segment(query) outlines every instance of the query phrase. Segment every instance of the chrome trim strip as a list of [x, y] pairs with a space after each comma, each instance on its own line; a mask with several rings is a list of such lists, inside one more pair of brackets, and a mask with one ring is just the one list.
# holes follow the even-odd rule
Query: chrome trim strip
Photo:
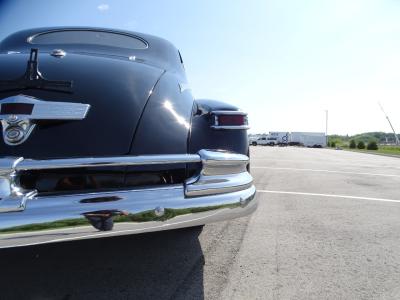
[[39, 160], [26, 159], [22, 161], [17, 165], [16, 170], [30, 170], [53, 169], [75, 168], [94, 167], [103, 167], [124, 166], [147, 165], [167, 164], [188, 163], [195, 163], [201, 161], [199, 155], [193, 154], [174, 154], [172, 155], [158, 155], [136, 156], [105, 157], [95, 157], [97, 158], [89, 157], [83, 158], [61, 159]]
[[246, 116], [249, 115], [245, 112], [241, 111], [224, 111], [221, 110], [217, 111], [212, 111], [211, 114], [218, 115], [242, 115]]
[[250, 129], [250, 126], [246, 125], [240, 126], [222, 126], [214, 125], [212, 126], [211, 127], [211, 128], [219, 130], [238, 130], [243, 129], [241, 130], [246, 130]]

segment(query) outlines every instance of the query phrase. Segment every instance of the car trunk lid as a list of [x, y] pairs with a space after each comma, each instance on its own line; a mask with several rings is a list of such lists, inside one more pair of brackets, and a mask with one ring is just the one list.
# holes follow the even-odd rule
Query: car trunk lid
[[[1, 156], [21, 156], [29, 158], [41, 158], [124, 155], [129, 153], [133, 136], [147, 101], [157, 81], [163, 73], [162, 69], [143, 63], [137, 62], [121, 57], [68, 53], [63, 57], [55, 57], [47, 53], [38, 53], [38, 69], [44, 79], [54, 81], [71, 82], [70, 91], [53, 89], [40, 86], [30, 85], [25, 88], [20, 86], [12, 90], [0, 89], [0, 101], [16, 95], [22, 95], [34, 97], [42, 101], [89, 104], [90, 108], [85, 118], [81, 120], [47, 120], [38, 121], [36, 126], [28, 138], [21, 145], [7, 145], [1, 137], [0, 142], [0, 150]], [[0, 81], [14, 81], [27, 73], [28, 53], [19, 54], [0, 54]]]

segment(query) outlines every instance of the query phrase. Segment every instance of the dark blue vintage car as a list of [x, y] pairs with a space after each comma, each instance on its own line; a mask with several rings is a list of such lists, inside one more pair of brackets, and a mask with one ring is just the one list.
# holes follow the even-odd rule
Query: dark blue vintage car
[[250, 213], [256, 208], [255, 189], [249, 170], [248, 123], [246, 114], [233, 106], [219, 101], [194, 99], [187, 82], [182, 58], [178, 50], [166, 40], [138, 33], [94, 28], [68, 28], [26, 29], [9, 36], [0, 43], [0, 118], [3, 136], [0, 141], [0, 248], [157, 231], [185, 227], [201, 226], [207, 223], [239, 217]]

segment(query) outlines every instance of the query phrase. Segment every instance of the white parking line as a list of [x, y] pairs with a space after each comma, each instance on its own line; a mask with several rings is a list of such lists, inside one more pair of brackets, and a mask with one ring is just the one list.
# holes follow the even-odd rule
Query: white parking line
[[301, 171], [318, 172], [333, 173], [342, 174], [363, 175], [372, 176], [393, 177], [400, 177], [400, 175], [392, 174], [373, 173], [359, 172], [338, 171], [331, 170], [315, 169], [297, 168], [293, 168], [273, 167], [253, 166], [250, 168], [255, 169], [263, 169], [280, 170]]
[[251, 161], [261, 161], [277, 163], [284, 162], [302, 163], [311, 164], [319, 164], [341, 166], [352, 167], [356, 167], [377, 168], [389, 168], [400, 169], [400, 166], [396, 166], [392, 164], [388, 165], [388, 164], [383, 165], [381, 164], [377, 165], [367, 164], [349, 164], [348, 161], [342, 161], [330, 162], [315, 160], [311, 161], [307, 160], [308, 161], [302, 161], [290, 159], [269, 159], [263, 158], [251, 157]]
[[313, 193], [301, 192], [281, 191], [267, 190], [261, 190], [257, 189], [257, 192], [260, 193], [282, 194], [296, 195], [313, 196], [323, 197], [338, 198], [352, 199], [363, 200], [373, 201], [392, 202], [400, 202], [400, 200], [391, 199], [379, 198], [375, 198], [359, 196], [342, 195], [328, 194]]

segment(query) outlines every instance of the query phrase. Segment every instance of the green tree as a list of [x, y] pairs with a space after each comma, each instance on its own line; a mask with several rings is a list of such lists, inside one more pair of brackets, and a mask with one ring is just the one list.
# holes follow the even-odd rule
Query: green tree
[[363, 141], [359, 141], [357, 145], [357, 148], [360, 149], [365, 149], [365, 143]]
[[370, 141], [367, 146], [367, 149], [370, 150], [378, 150], [378, 146], [376, 141]]
[[349, 147], [351, 149], [355, 149], [356, 148], [356, 144], [355, 140], [352, 139], [350, 142]]
[[331, 141], [330, 147], [335, 148], [336, 147], [336, 143], [334, 140], [332, 143]]

